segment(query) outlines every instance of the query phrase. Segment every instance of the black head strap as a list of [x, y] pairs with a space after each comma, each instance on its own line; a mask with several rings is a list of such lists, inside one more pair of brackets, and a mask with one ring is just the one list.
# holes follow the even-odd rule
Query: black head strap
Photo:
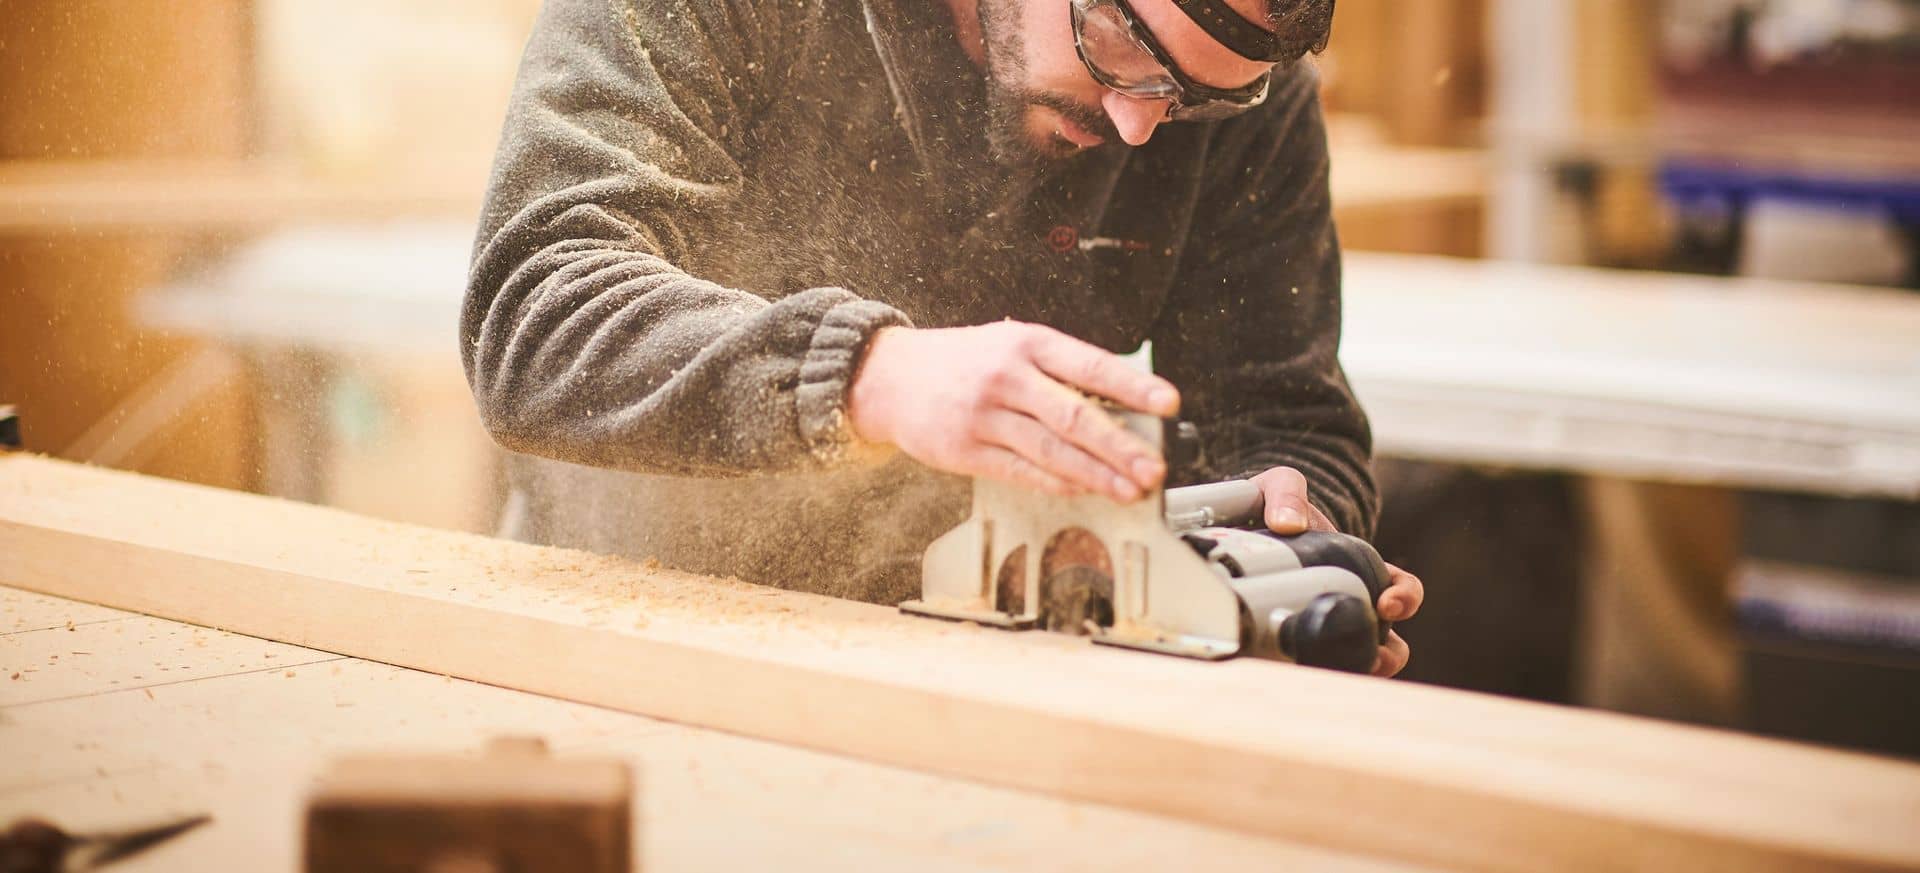
[[1174, 0], [1177, 6], [1216, 40], [1237, 54], [1254, 61], [1271, 62], [1294, 60], [1290, 55], [1294, 48], [1275, 34], [1247, 20], [1234, 11], [1222, 0]]

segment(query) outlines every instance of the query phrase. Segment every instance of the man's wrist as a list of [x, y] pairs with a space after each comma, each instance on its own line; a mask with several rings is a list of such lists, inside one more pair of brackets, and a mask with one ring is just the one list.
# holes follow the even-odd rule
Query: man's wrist
[[874, 447], [889, 446], [892, 442], [885, 425], [887, 418], [884, 399], [879, 384], [883, 370], [873, 365], [878, 349], [900, 331], [912, 329], [894, 324], [876, 329], [858, 351], [847, 390], [846, 409], [850, 431], [856, 443]]

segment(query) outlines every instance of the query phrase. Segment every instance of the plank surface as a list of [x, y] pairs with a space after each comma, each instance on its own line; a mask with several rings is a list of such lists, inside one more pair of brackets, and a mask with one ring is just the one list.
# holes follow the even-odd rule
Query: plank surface
[[[211, 629], [167, 623], [208, 643], [175, 653], [170, 634], [119, 634], [99, 641], [100, 673], [121, 682], [116, 691], [0, 707], [0, 747], [9, 750], [9, 769], [0, 770], [0, 822], [36, 814], [79, 829], [101, 829], [211, 811], [214, 824], [125, 864], [125, 871], [297, 870], [301, 796], [325, 760], [345, 753], [420, 751], [471, 753], [487, 736], [542, 735], [563, 755], [611, 755], [630, 760], [641, 772], [639, 869], [654, 871], [733, 869], [934, 871], [1243, 869], [1271, 866], [1364, 873], [1405, 873], [1412, 869], [1116, 809], [993, 788], [705, 731], [613, 711], [350, 658], [337, 658], [323, 668], [215, 673], [209, 654], [263, 642]], [[196, 677], [166, 686], [127, 688], [159, 656], [193, 663]], [[92, 606], [36, 595], [50, 609], [84, 614]]]
[[11, 588], [0, 587], [0, 636], [136, 617], [132, 613]]
[[1920, 766], [1717, 732], [1244, 660], [1213, 664], [1100, 648], [1066, 636], [1010, 634], [901, 616], [895, 610], [656, 570], [620, 560], [376, 522], [332, 511], [14, 455], [0, 459], [0, 582], [53, 594], [924, 771], [1141, 810], [1192, 822], [1438, 866], [1483, 869], [1836, 870], [1920, 867]]
[[[209, 676], [284, 669], [338, 659], [339, 655], [235, 634], [224, 634], [152, 617], [134, 616], [122, 621], [103, 621], [0, 636], [0, 692], [0, 706], [49, 701], [116, 690], [157, 687]], [[125, 644], [128, 637], [134, 638], [135, 646]]]

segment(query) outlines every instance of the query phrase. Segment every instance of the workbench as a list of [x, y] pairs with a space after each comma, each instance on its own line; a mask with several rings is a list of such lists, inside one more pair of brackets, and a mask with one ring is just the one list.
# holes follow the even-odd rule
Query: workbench
[[545, 736], [558, 755], [612, 755], [634, 762], [639, 771], [640, 864], [648, 871], [735, 869], [976, 871], [1020, 869], [1245, 869], [1277, 863], [1302, 869], [1383, 873], [1421, 868], [1351, 856], [1089, 803], [1056, 799], [811, 752], [576, 703], [0, 586], [0, 750], [0, 825], [24, 815], [41, 815], [77, 831], [146, 824], [176, 815], [211, 812], [215, 823], [113, 869], [128, 871], [296, 870], [304, 793], [326, 760], [348, 752], [405, 750], [475, 752], [490, 736]]
[[387, 523], [312, 506], [0, 453], [0, 583], [51, 597], [7, 591], [0, 739], [19, 766], [0, 785], [0, 814], [52, 814], [72, 828], [133, 824], [209, 808], [230, 826], [188, 836], [165, 849], [285, 869], [292, 857], [299, 792], [322, 758], [342, 750], [473, 749], [489, 734], [543, 734], [559, 752], [615, 752], [641, 764], [640, 844], [652, 869], [763, 866], [871, 869], [1304, 867], [1311, 869], [1669, 869], [1749, 871], [1920, 869], [1920, 764], [1253, 660], [1210, 662], [1105, 648], [1068, 635], [1006, 632], [901, 615], [894, 609], [673, 572], [650, 564]]
[[1377, 451], [1388, 456], [1724, 487], [1920, 499], [1920, 295], [1899, 290], [1832, 284], [1693, 276], [1377, 253], [1349, 253], [1346, 259], [1343, 363], [1374, 425]]

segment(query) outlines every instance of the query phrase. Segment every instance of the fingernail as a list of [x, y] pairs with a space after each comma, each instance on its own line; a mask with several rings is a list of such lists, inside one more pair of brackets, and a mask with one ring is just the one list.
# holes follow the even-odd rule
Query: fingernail
[[1117, 498], [1124, 502], [1130, 502], [1139, 498], [1141, 493], [1138, 487], [1124, 477], [1114, 476], [1112, 482], [1113, 492]]
[[1131, 467], [1134, 478], [1142, 488], [1151, 487], [1164, 473], [1164, 463], [1156, 459], [1149, 457], [1139, 457], [1132, 462]]
[[1405, 608], [1403, 604], [1397, 600], [1381, 604], [1379, 612], [1382, 618], [1388, 621], [1400, 621], [1404, 616]]
[[1283, 528], [1290, 529], [1305, 528], [1305, 519], [1297, 510], [1290, 508], [1281, 508], [1276, 510], [1273, 527], [1277, 529]]
[[1171, 414], [1177, 410], [1178, 400], [1178, 393], [1171, 388], [1154, 388], [1149, 395], [1150, 411], [1161, 414]]

